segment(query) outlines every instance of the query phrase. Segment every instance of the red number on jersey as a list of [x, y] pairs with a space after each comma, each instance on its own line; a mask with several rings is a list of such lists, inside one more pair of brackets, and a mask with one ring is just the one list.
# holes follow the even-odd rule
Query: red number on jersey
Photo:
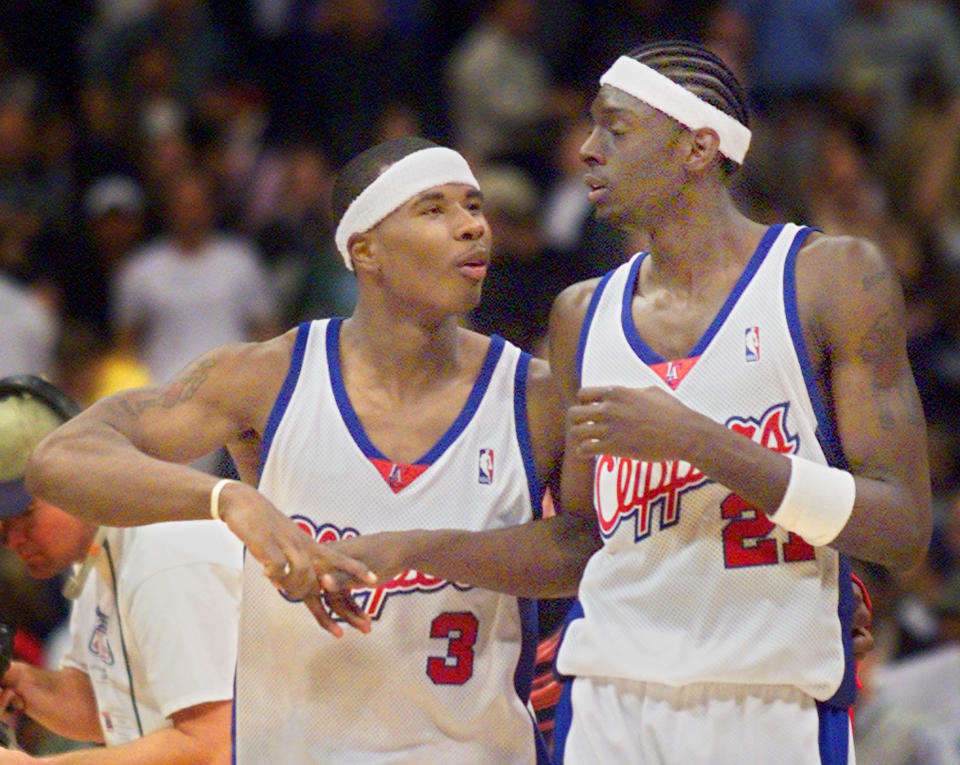
[[428, 657], [427, 674], [436, 684], [462, 685], [471, 678], [473, 671], [473, 647], [476, 641], [478, 630], [478, 620], [471, 612], [446, 612], [436, 617], [431, 624], [430, 637], [435, 638], [444, 638], [448, 640], [448, 650], [446, 656]]
[[[774, 527], [774, 523], [764, 514], [754, 508], [736, 494], [730, 494], [721, 504], [722, 517], [730, 520], [723, 530], [724, 563], [729, 568], [775, 564], [779, 562], [778, 551], [778, 540], [767, 537]], [[812, 560], [815, 556], [814, 548], [796, 534], [790, 533], [787, 540], [782, 543], [784, 562], [794, 562]], [[747, 545], [748, 539], [754, 543]]]

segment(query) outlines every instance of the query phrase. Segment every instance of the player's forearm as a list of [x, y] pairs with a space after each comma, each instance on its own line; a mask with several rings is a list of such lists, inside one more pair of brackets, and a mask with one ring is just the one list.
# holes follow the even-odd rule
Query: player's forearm
[[[908, 569], [918, 564], [927, 550], [931, 533], [930, 502], [925, 464], [918, 464], [908, 471], [903, 471], [902, 464], [921, 461], [908, 456], [899, 460], [900, 467], [884, 469], [879, 464], [851, 468], [854, 484], [854, 501], [846, 521], [829, 546], [852, 557], [881, 564], [892, 569]], [[702, 432], [690, 428], [690, 441], [695, 444], [689, 452], [689, 461], [715, 480], [724, 485], [777, 522], [777, 514], [785, 495], [793, 467], [788, 458], [722, 427], [705, 421]], [[808, 538], [800, 529], [791, 529]], [[824, 505], [826, 513], [832, 509]]]
[[563, 515], [512, 527], [476, 532], [453, 530], [412, 532], [419, 536], [416, 547], [403, 559], [404, 567], [458, 582], [522, 597], [538, 598], [575, 596], [584, 565], [599, 545], [591, 523], [573, 516]]
[[22, 675], [15, 689], [24, 704], [24, 712], [35, 721], [56, 734], [78, 741], [103, 741], [95, 697], [88, 678], [84, 673], [74, 669], [46, 670], [22, 664]]
[[228, 765], [230, 758], [229, 733], [224, 731], [224, 745], [212, 748], [173, 728], [158, 731], [120, 746], [80, 750], [44, 758], [38, 761], [55, 765]]

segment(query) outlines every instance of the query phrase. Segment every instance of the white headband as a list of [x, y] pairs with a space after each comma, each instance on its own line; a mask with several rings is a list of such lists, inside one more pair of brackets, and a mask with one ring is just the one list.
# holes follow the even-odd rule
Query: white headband
[[601, 85], [607, 84], [625, 92], [678, 121], [689, 129], [695, 130], [706, 127], [713, 129], [718, 133], [720, 151], [731, 160], [742, 164], [750, 143], [751, 131], [739, 121], [703, 100], [693, 93], [650, 67], [628, 56], [620, 56], [599, 80]]
[[428, 189], [450, 183], [461, 183], [479, 189], [479, 185], [465, 159], [456, 151], [443, 147], [430, 147], [412, 153], [394, 163], [362, 191], [349, 205], [343, 215], [336, 230], [335, 241], [348, 269], [353, 270], [347, 242], [353, 234], [366, 232], [414, 196]]

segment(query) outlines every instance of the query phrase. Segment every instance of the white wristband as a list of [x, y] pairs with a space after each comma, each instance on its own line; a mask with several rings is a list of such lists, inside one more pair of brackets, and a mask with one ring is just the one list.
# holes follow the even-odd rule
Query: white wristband
[[226, 484], [238, 482], [228, 478], [222, 478], [216, 483], [211, 491], [210, 498], [210, 516], [215, 520], [222, 520], [219, 509], [219, 503], [220, 493]]
[[791, 471], [788, 486], [778, 509], [770, 518], [778, 525], [801, 536], [813, 546], [824, 546], [833, 541], [843, 529], [851, 515], [855, 499], [855, 482], [852, 473], [792, 455], [788, 455], [791, 461]]

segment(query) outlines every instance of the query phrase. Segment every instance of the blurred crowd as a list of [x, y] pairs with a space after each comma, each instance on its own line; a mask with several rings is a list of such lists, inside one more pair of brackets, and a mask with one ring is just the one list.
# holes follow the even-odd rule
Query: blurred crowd
[[[302, 0], [15, 0], [0, 17], [0, 375], [41, 372], [86, 405], [119, 388], [162, 380], [210, 346], [270, 336], [305, 319], [347, 314], [356, 290], [333, 245], [328, 197], [333, 174], [353, 154], [379, 140], [415, 132], [459, 149], [475, 167], [495, 237], [494, 264], [471, 324], [541, 354], [551, 300], [569, 283], [604, 273], [644, 244], [591, 218], [577, 150], [589, 131], [588, 106], [599, 76], [617, 55], [651, 38], [683, 37], [707, 43], [736, 70], [750, 97], [754, 140], [736, 183], [737, 199], [756, 218], [810, 223], [829, 233], [867, 236], [888, 253], [904, 285], [911, 359], [927, 417], [937, 527], [926, 565], [904, 577], [862, 566], [874, 599], [876, 647], [864, 667], [863, 722], [856, 728], [868, 763], [872, 745], [888, 753], [880, 762], [954, 762], [906, 758], [956, 741], [960, 712], [956, 681], [960, 635], [960, 154], [960, 1], [941, 0]], [[0, 618], [16, 621], [32, 639], [38, 662], [66, 612], [53, 590], [19, 581], [14, 563], [3, 557], [6, 585], [0, 593]], [[911, 701], [910, 684], [916, 684], [920, 724], [890, 724]], [[944, 704], [922, 704], [946, 679], [954, 685]], [[901, 745], [903, 761], [888, 754]]]

